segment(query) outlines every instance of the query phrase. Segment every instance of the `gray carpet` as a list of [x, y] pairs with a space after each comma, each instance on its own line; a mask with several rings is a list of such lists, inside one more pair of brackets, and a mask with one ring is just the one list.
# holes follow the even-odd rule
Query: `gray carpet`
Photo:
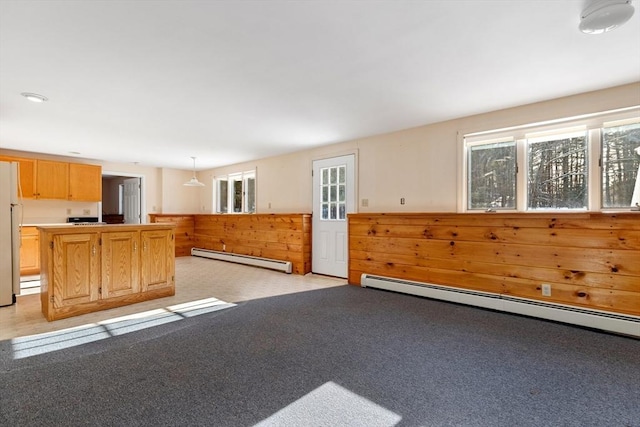
[[14, 360], [10, 341], [0, 342], [0, 425], [193, 426], [342, 426], [640, 426], [640, 340], [529, 318], [382, 291], [346, 286], [245, 302], [231, 308], [42, 355]]

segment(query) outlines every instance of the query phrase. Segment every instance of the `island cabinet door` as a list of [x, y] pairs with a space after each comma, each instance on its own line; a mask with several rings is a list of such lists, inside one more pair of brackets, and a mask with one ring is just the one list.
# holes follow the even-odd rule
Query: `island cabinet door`
[[142, 270], [141, 274], [142, 282], [142, 292], [144, 292], [156, 289], [174, 286], [174, 277], [175, 259], [173, 234], [171, 230], [141, 231], [142, 250], [141, 257]]
[[77, 234], [64, 234], [54, 236], [52, 256], [53, 282], [53, 304], [56, 309], [95, 301], [99, 299], [100, 274], [100, 254], [99, 241], [97, 233], [81, 233]]
[[101, 293], [101, 297], [105, 299], [133, 294], [140, 292], [140, 275], [139, 266], [140, 236], [138, 231], [127, 231], [125, 232], [110, 232], [102, 233], [102, 257], [101, 272], [102, 276]]

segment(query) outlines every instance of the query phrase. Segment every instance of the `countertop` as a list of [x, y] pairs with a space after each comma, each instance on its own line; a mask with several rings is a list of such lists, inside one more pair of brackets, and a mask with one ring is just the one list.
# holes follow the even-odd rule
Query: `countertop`
[[69, 225], [71, 224], [64, 222], [66, 223], [24, 223], [20, 225], [23, 227], [31, 227], [50, 226], [60, 226]]
[[175, 224], [169, 223], [134, 224], [81, 224], [65, 223], [63, 224], [39, 224], [35, 225], [38, 229], [50, 232], [63, 231], [61, 232], [80, 231], [85, 232], [94, 231], [98, 232], [115, 231], [138, 230], [160, 229], [175, 228]]

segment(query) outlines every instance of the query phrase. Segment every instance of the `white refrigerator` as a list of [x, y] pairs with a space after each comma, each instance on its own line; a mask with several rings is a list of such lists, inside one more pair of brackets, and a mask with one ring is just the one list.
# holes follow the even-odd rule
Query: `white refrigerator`
[[19, 226], [20, 218], [19, 211], [21, 207], [18, 197], [18, 163], [0, 162], [0, 307], [16, 303], [16, 295], [20, 295], [20, 274], [19, 270], [20, 236]]

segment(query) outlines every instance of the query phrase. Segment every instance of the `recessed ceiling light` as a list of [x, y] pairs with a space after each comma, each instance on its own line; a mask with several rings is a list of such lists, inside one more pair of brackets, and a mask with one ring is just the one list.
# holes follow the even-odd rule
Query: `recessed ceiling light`
[[48, 98], [42, 95], [31, 93], [24, 92], [20, 94], [32, 102], [37, 102], [39, 103], [44, 102], [48, 100]]
[[81, 153], [76, 151], [70, 151], [69, 154], [78, 155], [82, 154]]

